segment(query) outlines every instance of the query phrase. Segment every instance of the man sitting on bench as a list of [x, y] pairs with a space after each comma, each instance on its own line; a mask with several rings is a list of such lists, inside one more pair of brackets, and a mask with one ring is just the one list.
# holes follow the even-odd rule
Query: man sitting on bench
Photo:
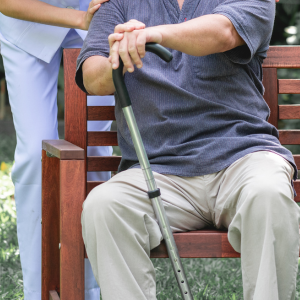
[[[76, 79], [79, 86], [90, 94], [105, 95], [115, 91], [112, 79], [112, 68], [118, 68], [119, 54], [125, 65], [125, 79], [137, 121], [155, 176], [172, 230], [178, 232], [203, 229], [214, 226], [219, 229], [228, 229], [229, 241], [235, 250], [241, 254], [244, 295], [244, 300], [288, 300], [295, 299], [299, 244], [299, 224], [300, 210], [293, 200], [294, 193], [291, 181], [297, 177], [296, 166], [291, 153], [279, 143], [277, 129], [267, 122], [269, 109], [263, 98], [264, 89], [262, 83], [262, 62], [266, 55], [272, 32], [275, 13], [275, 0], [157, 0], [109, 0], [95, 15], [79, 58]], [[162, 236], [147, 194], [147, 189], [121, 108], [116, 97], [116, 118], [118, 125], [118, 140], [122, 153], [122, 160], [117, 175], [91, 192], [85, 201], [82, 214], [83, 236], [88, 256], [105, 300], [156, 300], [155, 273], [149, 255], [151, 250], [160, 244]], [[145, 54], [145, 42], [155, 42], [171, 49], [174, 58], [169, 64], [151, 53]], [[132, 30], [139, 22], [130, 19], [137, 19], [146, 25], [145, 29]]]

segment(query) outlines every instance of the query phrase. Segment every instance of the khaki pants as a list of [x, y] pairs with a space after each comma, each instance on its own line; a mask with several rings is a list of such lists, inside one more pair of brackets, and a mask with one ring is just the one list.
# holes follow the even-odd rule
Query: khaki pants
[[[294, 201], [291, 181], [294, 171], [290, 164], [277, 154], [263, 151], [248, 154], [220, 172], [196, 177], [182, 177], [171, 175], [154, 174], [162, 195], [163, 203], [173, 232], [181, 232], [191, 230], [199, 230], [214, 225], [218, 228], [228, 228], [229, 241], [235, 250], [241, 253], [241, 258], [244, 294], [244, 300], [286, 300], [295, 299], [296, 278], [298, 266], [300, 209]], [[159, 245], [162, 238], [148, 195], [144, 178], [141, 169], [130, 169], [115, 176], [106, 183], [94, 189], [89, 195], [84, 203], [82, 217], [83, 237], [95, 277], [101, 288], [103, 300], [156, 300], [155, 272], [149, 256], [151, 249]]]

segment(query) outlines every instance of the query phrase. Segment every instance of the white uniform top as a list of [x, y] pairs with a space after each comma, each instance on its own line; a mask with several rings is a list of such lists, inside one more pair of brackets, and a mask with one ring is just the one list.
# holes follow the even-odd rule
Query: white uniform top
[[[0, 32], [8, 41], [32, 55], [48, 63], [49, 63], [60, 46], [70, 29], [35, 23], [27, 21], [24, 21], [8, 17], [0, 13]], [[65, 8], [70, 7], [78, 10], [87, 11], [90, 0], [39, 0], [58, 7]], [[87, 32], [85, 31], [75, 29], [84, 41]]]

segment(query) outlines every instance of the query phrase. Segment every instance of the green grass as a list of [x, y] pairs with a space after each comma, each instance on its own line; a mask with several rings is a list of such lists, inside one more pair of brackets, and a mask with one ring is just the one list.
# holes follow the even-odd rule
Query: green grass
[[0, 300], [8, 300], [23, 299], [23, 286], [19, 251], [16, 232], [16, 215], [15, 204], [13, 198], [14, 192], [14, 188], [10, 178], [11, 164], [6, 164], [2, 163], [0, 173], [0, 250]]
[[[183, 263], [191, 289], [195, 300], [217, 300], [226, 299], [235, 300], [242, 299], [242, 281], [240, 263], [240, 259], [206, 259], [183, 259]], [[180, 293], [173, 272], [169, 259], [152, 259], [156, 270], [157, 294], [157, 298], [160, 300], [166, 300], [181, 299]]]
[[[14, 159], [14, 152], [16, 145], [16, 136], [14, 135], [10, 135], [0, 134], [0, 163], [3, 162], [8, 162], [12, 163]], [[2, 186], [2, 182], [0, 180], [1, 184]]]

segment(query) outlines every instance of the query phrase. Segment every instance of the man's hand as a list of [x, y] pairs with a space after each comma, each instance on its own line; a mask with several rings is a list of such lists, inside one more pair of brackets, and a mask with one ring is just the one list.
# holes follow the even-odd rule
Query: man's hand
[[82, 29], [84, 30], [88, 30], [89, 28], [90, 23], [96, 11], [100, 8], [102, 3], [109, 1], [110, 0], [92, 0], [89, 5], [87, 12], [84, 13], [82, 23]]
[[119, 55], [124, 63], [124, 67], [130, 72], [134, 72], [134, 64], [140, 69], [143, 65], [141, 60], [145, 55], [145, 44], [149, 42], [161, 43], [162, 39], [162, 35], [155, 27], [151, 27], [144, 29], [135, 30], [130, 32], [119, 33], [120, 24], [116, 28], [115, 33], [111, 34], [108, 39], [110, 46], [110, 54], [109, 61], [111, 62], [113, 70], [119, 68]]
[[[124, 38], [124, 34], [129, 32], [133, 32], [135, 30], [141, 30], [145, 28], [145, 24], [141, 22], [134, 19], [133, 19], [125, 23], [117, 25], [114, 30], [114, 34], [111, 34], [108, 39], [109, 40], [110, 50], [109, 62], [113, 65], [115, 69], [118, 68], [119, 64], [119, 52], [120, 41]], [[117, 63], [115, 67], [115, 65], [112, 61], [112, 53], [114, 54], [117, 52], [116, 56], [114, 55], [113, 54], [114, 60], [115, 61], [116, 59]], [[126, 65], [123, 69], [127, 70]]]
[[127, 22], [126, 23], [117, 25], [114, 30], [114, 33], [118, 33], [131, 32], [134, 30], [138, 30], [143, 29], [146, 27], [145, 24], [137, 20], [133, 19], [132, 19]]

